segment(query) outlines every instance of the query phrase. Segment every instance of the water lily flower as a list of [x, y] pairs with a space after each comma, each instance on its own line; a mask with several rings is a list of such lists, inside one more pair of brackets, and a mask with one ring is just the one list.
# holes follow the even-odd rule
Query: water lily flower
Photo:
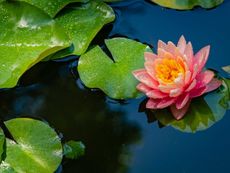
[[197, 53], [194, 55], [192, 46], [191, 42], [186, 42], [184, 36], [181, 36], [176, 47], [170, 40], [167, 44], [160, 40], [158, 42], [158, 47], [157, 54], [145, 52], [145, 69], [140, 69], [133, 72], [134, 76], [141, 82], [137, 86], [138, 90], [146, 94], [149, 99], [146, 105], [146, 108], [151, 109], [162, 109], [170, 106], [171, 111], [174, 117], [178, 120], [182, 118], [186, 113], [189, 107], [190, 103], [193, 98], [198, 97], [206, 93], [216, 89], [223, 83], [214, 77], [214, 73], [209, 70], [205, 70], [204, 67], [207, 61], [209, 55], [210, 49], [210, 45], [203, 48]]

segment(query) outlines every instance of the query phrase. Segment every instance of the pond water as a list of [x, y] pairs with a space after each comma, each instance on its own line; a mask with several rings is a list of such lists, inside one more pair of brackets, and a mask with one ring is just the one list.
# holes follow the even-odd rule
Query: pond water
[[[92, 91], [83, 87], [76, 72], [77, 60], [73, 59], [69, 61], [49, 62], [40, 63], [27, 72], [21, 79], [18, 87], [10, 90], [3, 90], [0, 94], [0, 112], [6, 120], [15, 117], [35, 117], [46, 121], [64, 136], [62, 140], [82, 140], [86, 147], [86, 155], [78, 160], [71, 161], [67, 160], [63, 161], [62, 171], [68, 173], [78, 172], [83, 173], [161, 173], [202, 173], [206, 172], [213, 173], [219, 172], [224, 173], [230, 172], [230, 137], [229, 132], [230, 112], [228, 111], [223, 119], [205, 131], [192, 134], [180, 132], [170, 127], [159, 128], [158, 123], [149, 123], [145, 113], [138, 112], [139, 104], [144, 98], [119, 102], [109, 99], [101, 92], [96, 90]], [[221, 67], [230, 64], [229, 57], [230, 24], [229, 17], [230, 2], [226, 0], [223, 5], [211, 10], [206, 10], [198, 8], [192, 11], [180, 11], [165, 9], [143, 0], [131, 0], [111, 5], [116, 12], [117, 18], [113, 26], [109, 25], [104, 28], [93, 42], [102, 44], [104, 37], [123, 36], [141, 41], [155, 47], [158, 39], [176, 42], [182, 33], [192, 43], [196, 51], [207, 44], [211, 44], [211, 53], [207, 67], [221, 71]]]

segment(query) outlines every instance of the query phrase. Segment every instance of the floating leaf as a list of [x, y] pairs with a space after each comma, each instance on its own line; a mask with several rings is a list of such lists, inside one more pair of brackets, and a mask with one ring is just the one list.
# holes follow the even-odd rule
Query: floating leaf
[[118, 2], [123, 0], [102, 0], [105, 2]]
[[23, 1], [28, 3], [39, 8], [45, 12], [51, 17], [53, 17], [62, 9], [67, 5], [74, 2], [86, 2], [90, 0], [16, 0], [19, 1]]
[[0, 166], [0, 172], [9, 172], [42, 173], [53, 173], [57, 169], [61, 162], [63, 154], [62, 147], [60, 139], [55, 131], [50, 127], [46, 124], [40, 121], [27, 118], [17, 118], [5, 122], [6, 126], [7, 127], [17, 143], [9, 139], [6, 139], [6, 158]]
[[63, 49], [55, 53], [48, 56], [44, 59], [42, 60], [44, 61], [55, 60], [59, 59], [64, 58], [73, 54], [74, 50], [74, 46], [73, 43], [70, 47]]
[[9, 164], [4, 161], [2, 161], [0, 165], [0, 169], [1, 173], [17, 173]]
[[98, 88], [105, 92], [109, 97], [116, 99], [136, 98], [142, 94], [136, 90], [136, 86], [139, 82], [133, 77], [132, 72], [137, 69], [143, 68], [144, 64], [144, 51], [150, 51], [149, 47], [146, 45], [136, 41], [124, 38], [113, 38], [115, 39], [106, 40], [105, 43], [107, 47], [113, 56], [113, 60], [106, 55], [99, 46], [97, 46], [89, 51], [85, 54], [80, 57], [78, 68], [79, 74], [81, 79], [86, 86], [90, 88]]
[[[115, 18], [115, 15], [111, 7], [104, 3], [99, 0], [93, 0], [95, 1], [90, 1], [90, 2], [79, 7], [75, 7], [69, 8], [61, 14], [57, 16], [56, 20], [58, 24], [62, 26], [71, 39], [74, 45], [74, 54], [80, 55], [84, 53], [87, 49], [92, 40], [105, 24], [112, 22]], [[67, 49], [63, 51], [62, 51], [52, 57], [50, 57], [50, 59], [54, 59], [61, 58], [64, 56], [72, 54], [71, 49]]]
[[0, 163], [1, 163], [4, 151], [4, 149], [5, 137], [3, 133], [0, 133]]
[[[157, 110], [155, 113], [157, 119], [164, 125], [170, 125], [175, 128], [181, 131], [186, 132], [194, 132], [204, 130], [210, 127], [218, 121], [223, 118], [224, 115], [226, 111], [226, 107], [222, 106], [222, 104], [218, 103], [225, 97], [227, 90], [226, 85], [224, 84], [222, 89], [220, 90], [215, 91], [206, 95], [207, 96], [197, 98], [192, 100], [191, 104], [188, 111], [183, 119], [179, 120], [175, 120], [171, 114], [167, 109], [161, 110]], [[225, 104], [230, 101], [228, 100], [224, 100]]]
[[63, 32], [55, 23], [50, 17], [37, 8], [23, 2], [4, 2], [0, 4], [0, 26], [5, 26], [0, 28], [0, 67], [0, 88], [10, 88], [16, 85], [18, 80], [22, 74], [32, 66], [41, 60], [45, 57], [66, 47], [70, 46], [69, 38]]
[[229, 109], [230, 107], [230, 79], [223, 79], [224, 81], [222, 88], [222, 90], [224, 94], [223, 98], [219, 101], [219, 104], [225, 108], [225, 109]]
[[69, 142], [65, 143], [64, 148], [64, 154], [66, 158], [72, 159], [76, 159], [84, 155], [85, 151], [85, 147], [83, 143], [82, 142], [78, 142], [71, 140], [72, 141], [67, 141]]
[[222, 67], [223, 70], [229, 74], [230, 74], [230, 65]]
[[174, 9], [183, 10], [188, 10], [194, 8], [196, 6], [200, 6], [204, 8], [212, 8], [217, 6], [221, 4], [225, 0], [150, 0], [161, 6]]

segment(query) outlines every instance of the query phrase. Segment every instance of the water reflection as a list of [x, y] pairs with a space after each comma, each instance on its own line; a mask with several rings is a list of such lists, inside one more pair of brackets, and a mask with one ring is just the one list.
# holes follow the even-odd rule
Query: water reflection
[[[41, 118], [46, 120], [56, 129], [63, 133], [64, 140], [68, 140], [73, 139], [78, 140], [82, 140], [86, 146], [86, 155], [79, 160], [69, 161], [64, 161], [63, 166], [64, 172], [87, 172], [91, 173], [95, 172], [106, 173], [108, 172], [113, 173], [117, 172], [121, 173], [127, 171], [127, 166], [131, 158], [129, 150], [130, 146], [141, 140], [141, 128], [135, 123], [128, 121], [124, 111], [117, 109], [118, 110], [113, 110], [108, 107], [105, 101], [104, 95], [98, 92], [92, 92], [78, 88], [76, 85], [75, 80], [71, 74], [67, 63], [60, 63], [48, 62], [46, 63], [42, 63], [36, 66], [23, 76], [19, 87], [15, 89], [2, 91], [0, 94], [0, 106], [1, 112], [7, 120], [13, 117], [28, 116]], [[47, 68], [50, 72], [46, 71]]]

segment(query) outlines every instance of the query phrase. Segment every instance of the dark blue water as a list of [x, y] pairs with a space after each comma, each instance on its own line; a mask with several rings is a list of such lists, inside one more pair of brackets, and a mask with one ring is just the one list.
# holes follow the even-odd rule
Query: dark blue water
[[[48, 122], [64, 136], [63, 140], [75, 139], [76, 140], [82, 140], [86, 146], [86, 155], [79, 160], [70, 161], [64, 159], [63, 166], [63, 172], [72, 173], [78, 172], [83, 173], [193, 173], [230, 173], [230, 125], [230, 115], [229, 110], [223, 119], [207, 130], [193, 134], [183, 133], [176, 130], [170, 127], [159, 128], [157, 123], [148, 123], [145, 113], [138, 113], [139, 104], [144, 98], [137, 100], [129, 100], [120, 103], [109, 99], [99, 91], [91, 91], [82, 87], [80, 83], [78, 75], [75, 71], [76, 67], [76, 60], [66, 62], [44, 62], [39, 64], [34, 67], [23, 76], [18, 87], [13, 89], [0, 92], [0, 113], [4, 115], [6, 120], [15, 117], [27, 116], [40, 118]], [[221, 71], [221, 67], [230, 64], [230, 53], [229, 49], [230, 33], [230, 2], [226, 0], [224, 4], [212, 10], [206, 10], [198, 8], [192, 11], [180, 11], [165, 9], [145, 1], [141, 0], [132, 0], [124, 2], [118, 3], [112, 5], [116, 13], [117, 17], [111, 32], [107, 30], [111, 25], [106, 27], [101, 34], [105, 33], [109, 33], [109, 38], [120, 35], [147, 43], [155, 48], [158, 39], [165, 41], [171, 40], [175, 43], [182, 34], [193, 43], [194, 48], [196, 51], [207, 44], [211, 44], [211, 52], [207, 67]]]

